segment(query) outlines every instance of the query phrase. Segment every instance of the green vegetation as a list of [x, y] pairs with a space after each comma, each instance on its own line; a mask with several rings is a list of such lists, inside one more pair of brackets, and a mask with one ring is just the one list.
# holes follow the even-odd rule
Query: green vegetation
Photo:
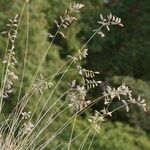
[[[68, 71], [67, 65], [61, 70], [62, 65], [69, 60], [68, 55], [73, 55], [77, 53], [91, 36], [93, 34], [93, 30], [99, 28], [97, 22], [99, 19], [99, 14], [107, 15], [111, 12], [123, 20], [124, 27], [113, 27], [110, 32], [104, 30], [105, 38], [99, 38], [98, 34], [86, 46], [88, 53], [87, 59], [76, 63], [87, 69], [100, 72], [96, 79], [104, 82], [100, 86], [88, 93], [87, 100], [98, 97], [98, 93], [104, 92], [108, 86], [117, 87], [124, 83], [133, 91], [133, 96], [137, 98], [139, 94], [145, 99], [148, 107], [150, 106], [150, 54], [149, 50], [150, 46], [150, 31], [148, 19], [150, 14], [148, 10], [150, 10], [150, 0], [141, 1], [133, 0], [89, 0], [85, 1], [73, 0], [30, 0], [29, 4], [24, 4], [23, 0], [0, 0], [0, 32], [5, 31], [8, 18], [12, 18], [18, 13], [23, 12], [15, 45], [15, 55], [18, 62], [14, 70], [19, 78], [14, 84], [14, 90], [4, 104], [3, 114], [0, 115], [1, 123], [5, 117], [9, 116], [12, 111], [16, 106], [18, 97], [23, 97], [27, 91], [34, 74], [50, 44], [51, 40], [47, 33], [54, 35], [57, 30], [54, 20], [59, 20], [59, 17], [63, 15], [66, 8], [69, 8], [70, 3], [76, 2], [83, 3], [85, 7], [76, 15], [79, 19], [71, 24], [68, 29], [62, 31], [66, 37], [64, 39], [60, 33], [54, 41], [52, 45], [39, 69], [38, 78], [42, 79], [48, 77], [53, 77], [48, 84], [58, 85], [55, 90], [55, 86], [41, 94], [33, 95], [32, 100], [24, 111], [29, 112], [34, 112], [33, 120], [36, 122], [38, 117], [40, 118], [49, 108], [50, 110], [40, 123], [34, 134], [39, 134], [41, 128], [48, 122], [47, 116], [54, 116], [68, 106], [65, 100], [61, 95], [65, 93], [68, 87], [68, 81], [76, 80], [80, 83], [82, 79], [75, 70], [76, 65], [71, 65]], [[150, 150], [150, 112], [149, 108], [146, 112], [134, 106], [130, 111], [126, 113], [125, 109], [121, 109], [112, 116], [107, 118], [107, 122], [102, 124], [100, 132], [95, 134], [95, 130], [86, 131], [69, 145], [71, 150], [84, 149], [99, 150], [97, 149], [108, 150]], [[41, 143], [35, 143], [39, 146], [46, 138], [47, 139], [66, 123], [73, 114], [68, 110], [60, 114], [38, 138]], [[47, 150], [55, 149], [67, 149], [70, 138], [72, 127], [75, 125], [73, 120], [65, 130], [54, 140], [47, 146]], [[89, 126], [88, 115], [96, 109], [99, 110], [105, 105], [101, 102], [100, 105], [96, 104], [87, 112], [82, 114], [76, 122], [73, 136], [75, 137]], [[0, 35], [0, 61], [3, 62], [7, 41], [7, 37]], [[26, 64], [22, 86], [20, 96], [18, 94], [20, 90], [20, 86], [23, 70], [24, 62]], [[68, 72], [61, 78], [61, 73], [54, 77], [52, 76], [59, 70]], [[0, 75], [2, 79], [3, 64], [0, 63]], [[51, 111], [50, 109], [57, 100], [59, 100]], [[119, 105], [114, 103], [112, 109]], [[25, 61], [25, 55], [28, 49], [27, 58]], [[91, 140], [93, 145], [90, 146]], [[11, 150], [17, 150], [15, 148]], [[1, 134], [0, 141], [1, 143]]]

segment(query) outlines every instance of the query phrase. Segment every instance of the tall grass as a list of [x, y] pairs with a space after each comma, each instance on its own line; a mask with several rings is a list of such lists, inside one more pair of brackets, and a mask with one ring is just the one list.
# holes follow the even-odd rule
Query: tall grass
[[[0, 112], [4, 119], [0, 126], [0, 150], [28, 150], [33, 149], [40, 150], [48, 148], [51, 149], [66, 149], [70, 150], [73, 142], [79, 138], [83, 134], [85, 135], [78, 148], [80, 150], [84, 149], [84, 147], [90, 135], [92, 135], [88, 148], [90, 150], [95, 137], [100, 131], [102, 123], [109, 117], [112, 117], [114, 112], [120, 109], [125, 108], [127, 112], [130, 110], [130, 106], [137, 105], [146, 110], [145, 100], [141, 99], [141, 97], [133, 98], [131, 90], [124, 84], [123, 84], [117, 88], [107, 87], [103, 93], [99, 93], [100, 96], [92, 100], [88, 100], [87, 94], [91, 89], [98, 88], [102, 83], [102, 81], [98, 81], [94, 78], [101, 74], [97, 71], [93, 71], [82, 67], [81, 64], [82, 60], [86, 59], [88, 52], [86, 48], [93, 38], [98, 35], [101, 39], [105, 37], [102, 29], [106, 29], [109, 33], [111, 26], [118, 26], [123, 27], [121, 19], [109, 13], [105, 18], [101, 13], [98, 23], [99, 27], [93, 30], [94, 31], [91, 36], [83, 46], [79, 49], [77, 53], [72, 56], [68, 56], [68, 59], [53, 75], [45, 77], [39, 73], [47, 55], [50, 51], [54, 42], [58, 35], [62, 35], [62, 38], [66, 38], [62, 30], [67, 30], [72, 23], [77, 20], [76, 14], [85, 6], [83, 4], [75, 3], [70, 5], [70, 8], [66, 9], [64, 15], [58, 20], [54, 20], [57, 30], [54, 35], [48, 33], [49, 38], [51, 38], [51, 42], [41, 58], [41, 60], [23, 96], [22, 97], [23, 84], [27, 65], [28, 57], [30, 16], [29, 8], [30, 2], [26, 0], [20, 15], [16, 15], [13, 19], [9, 19], [8, 25], [9, 29], [3, 32], [8, 38], [3, 64], [3, 70], [1, 80], [0, 99]], [[22, 72], [17, 76], [14, 70], [17, 64], [17, 61], [15, 57], [15, 44], [24, 11], [26, 12], [27, 19], [26, 20], [26, 38], [25, 49]], [[103, 101], [104, 105], [103, 109], [94, 111], [96, 112], [92, 114], [89, 113], [87, 127], [81, 131], [78, 135], [74, 135], [77, 120], [80, 119], [81, 114], [87, 112], [93, 105], [98, 104], [99, 101]], [[5, 116], [3, 109], [5, 106], [5, 101], [10, 97], [13, 92], [14, 85], [20, 76], [20, 85], [17, 97], [17, 105], [9, 116]], [[66, 90], [62, 95], [58, 96], [56, 100], [52, 100], [62, 81], [69, 83]], [[68, 131], [67, 142], [60, 142], [59, 145], [55, 144], [58, 138], [62, 137], [64, 131]], [[72, 81], [68, 81], [69, 71], [74, 71], [78, 76]], [[33, 110], [28, 110], [29, 106], [36, 96], [37, 102]], [[111, 109], [112, 103], [116, 103], [116, 99], [119, 105], [116, 109]], [[61, 117], [66, 115], [69, 111], [69, 117], [62, 119]], [[48, 95], [46, 101], [44, 95]], [[45, 103], [40, 107], [42, 101]], [[57, 81], [53, 82], [56, 77], [57, 77]]]

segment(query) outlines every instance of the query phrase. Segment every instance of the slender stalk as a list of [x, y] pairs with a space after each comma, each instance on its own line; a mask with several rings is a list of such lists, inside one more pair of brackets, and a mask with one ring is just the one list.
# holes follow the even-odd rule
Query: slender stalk
[[[70, 137], [68, 147], [67, 149], [70, 150], [71, 144], [71, 142], [73, 135], [75, 127], [75, 123], [76, 123], [77, 116], [75, 116], [73, 123], [73, 124]], [[76, 113], [76, 115], [77, 115], [77, 114]]]
[[29, 30], [30, 23], [29, 14], [29, 6], [27, 2], [26, 6], [26, 10], [27, 8], [26, 13], [27, 18], [26, 27], [26, 37], [25, 52], [23, 65], [23, 69], [22, 73], [20, 86], [18, 96], [18, 101], [19, 101], [21, 94], [23, 84], [24, 76], [26, 68], [27, 56], [28, 52], [29, 40], [29, 34], [30, 30], [29, 32], [30, 28]]
[[[63, 125], [63, 126], [56, 131], [46, 143], [47, 143], [46, 146], [48, 144], [58, 136], [71, 122], [73, 118], [74, 120], [74, 118], [76, 115], [76, 114], [74, 115]], [[97, 102], [103, 98], [104, 97], [100, 97], [96, 99], [91, 103], [91, 104], [86, 107], [86, 108], [79, 112], [77, 114], [78, 115], [82, 114], [84, 112], [93, 105]]]
[[89, 146], [88, 149], [89, 150], [90, 150], [91, 147], [93, 143], [94, 139], [96, 135], [96, 131], [93, 136]]
[[85, 144], [90, 134], [91, 130], [92, 129], [90, 129], [84, 138], [78, 149], [79, 150], [83, 150]]
[[[86, 128], [75, 137], [71, 140], [71, 143], [74, 141], [86, 131], [91, 128], [91, 125]], [[61, 150], [65, 150], [64, 149], [68, 144], [61, 149]]]

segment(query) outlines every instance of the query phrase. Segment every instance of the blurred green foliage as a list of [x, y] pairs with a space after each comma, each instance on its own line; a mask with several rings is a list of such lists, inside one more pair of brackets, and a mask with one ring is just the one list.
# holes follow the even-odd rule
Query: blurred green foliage
[[[119, 29], [115, 27], [111, 29], [111, 32], [107, 33], [105, 38], [101, 39], [97, 37], [87, 46], [89, 50], [89, 55], [87, 61], [82, 64], [87, 68], [100, 71], [103, 79], [106, 83], [106, 85], [110, 85], [117, 86], [124, 82], [133, 90], [135, 95], [140, 94], [146, 99], [149, 106], [150, 106], [150, 50], [149, 52], [150, 44], [150, 36], [149, 19], [150, 1], [148, 0], [141, 1], [133, 0], [110, 0], [106, 1], [98, 0], [86, 0], [88, 1], [80, 0], [75, 1], [84, 3], [85, 7], [78, 17], [80, 18], [78, 22], [73, 24], [65, 33], [68, 40], [59, 38], [54, 41], [54, 44], [48, 54], [44, 63], [41, 69], [41, 73], [45, 75], [55, 73], [58, 68], [65, 62], [68, 54], [74, 54], [81, 46], [92, 34], [92, 30], [97, 27], [97, 21], [99, 18], [99, 13], [106, 14], [110, 12], [123, 19], [124, 29]], [[104, 124], [100, 135], [96, 135], [93, 145], [91, 149], [95, 150], [99, 149], [110, 150], [150, 150], [150, 111], [143, 113], [143, 111], [134, 109], [126, 115], [123, 110], [116, 114], [110, 123]], [[46, 32], [54, 32], [55, 28], [53, 20], [63, 14], [66, 7], [69, 7], [69, 4], [75, 2], [72, 0], [31, 0], [29, 9], [30, 11], [30, 22], [29, 51], [24, 82], [24, 87], [27, 87], [28, 83], [31, 79], [34, 72], [35, 72], [36, 66], [40, 62], [42, 54], [45, 52], [50, 42], [46, 36]], [[16, 13], [20, 13], [23, 6], [23, 0], [17, 0], [12, 1], [8, 0], [0, 0], [0, 31], [4, 31], [7, 19], [13, 17]], [[24, 12], [22, 21], [20, 26], [18, 38], [16, 45], [16, 55], [19, 63], [16, 70], [19, 74], [22, 69], [24, 55], [26, 36], [26, 13]], [[17, 90], [11, 97], [6, 103], [6, 111], [10, 112], [15, 104]], [[86, 126], [87, 122], [82, 118], [77, 124], [75, 134], [80, 133]], [[6, 41], [1, 35], [0, 40], [0, 60], [2, 63]], [[59, 126], [58, 122], [65, 122], [69, 116], [68, 114], [63, 114], [61, 118], [54, 123], [53, 127], [57, 127]], [[58, 138], [54, 145], [66, 140], [63, 137], [69, 137], [70, 133], [64, 132]], [[76, 150], [81, 143], [82, 139], [86, 134], [83, 134], [72, 146], [71, 150]], [[61, 86], [66, 86], [66, 82], [62, 82], [56, 94], [53, 98], [53, 102], [64, 90]], [[91, 134], [85, 145], [84, 149], [88, 148], [92, 136]], [[33, 109], [36, 102], [37, 97], [35, 97], [35, 101], [31, 104], [31, 109]], [[49, 128], [48, 131], [52, 132], [55, 128]], [[40, 103], [42, 108], [44, 104], [44, 100]], [[2, 70], [2, 64], [0, 64], [0, 70]], [[27, 88], [23, 88], [23, 94]], [[89, 96], [94, 97], [95, 93], [94, 93]], [[17, 83], [17, 89], [19, 88], [19, 83]], [[48, 104], [51, 105], [52, 101]], [[73, 73], [71, 76], [75, 76]]]

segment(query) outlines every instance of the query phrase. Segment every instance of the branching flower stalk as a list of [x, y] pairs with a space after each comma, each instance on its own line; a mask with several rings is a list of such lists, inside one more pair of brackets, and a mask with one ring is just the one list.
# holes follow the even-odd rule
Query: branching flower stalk
[[18, 19], [17, 21], [18, 17], [18, 13], [14, 18], [15, 19], [9, 19], [9, 23], [6, 25], [10, 28], [9, 31], [4, 31], [3, 34], [7, 34], [8, 38], [10, 42], [10, 47], [8, 51], [5, 56], [3, 63], [6, 64], [6, 69], [4, 75], [4, 77], [2, 85], [0, 92], [1, 101], [0, 104], [0, 111], [1, 113], [3, 103], [3, 99], [8, 98], [10, 93], [12, 93], [13, 89], [12, 90], [13, 82], [14, 80], [18, 80], [18, 76], [15, 74], [13, 69], [17, 62], [16, 58], [15, 57], [15, 51], [14, 53], [15, 46], [15, 41], [17, 37], [17, 33]]
[[[113, 113], [127, 106], [124, 104], [122, 104], [122, 105], [113, 110], [110, 114], [110, 112], [106, 112], [105, 109], [101, 110], [101, 112], [95, 111], [95, 115], [93, 116], [91, 116], [90, 120], [89, 118], [89, 122], [93, 123], [92, 124], [88, 126], [84, 131], [83, 129], [83, 132], [82, 132], [74, 138], [73, 138], [71, 142], [72, 142], [80, 136], [80, 135], [88, 129], [92, 128], [91, 127], [96, 131], [93, 137], [94, 138], [96, 134], [97, 131], [99, 133], [101, 128], [100, 127], [103, 121], [104, 122], [105, 121], [105, 117], [110, 116], [112, 116], [112, 112]], [[91, 147], [91, 144], [88, 146]], [[65, 148], [64, 146], [63, 150]], [[133, 103], [128, 103], [131, 104]]]
[[[8, 30], [4, 31], [0, 34], [8, 36], [7, 37], [7, 44], [6, 46], [4, 58], [10, 57], [8, 55], [8, 48], [11, 43], [11, 46], [10, 46], [12, 49], [15, 44], [15, 40], [17, 35], [21, 20], [22, 20], [23, 13], [26, 5], [26, 4], [25, 2], [21, 11], [20, 17], [18, 17], [18, 13], [13, 19], [8, 19], [9, 23], [7, 24]], [[5, 59], [3, 62], [4, 65], [3, 66], [1, 81], [1, 85], [0, 94], [1, 100], [0, 109], [0, 113], [2, 110], [3, 97], [2, 95], [4, 94], [2, 94], [4, 91], [4, 82], [6, 78], [8, 65], [8, 61], [7, 63]], [[13, 58], [16, 63], [15, 57]], [[15, 79], [19, 78], [17, 77], [17, 75]], [[10, 35], [13, 34], [15, 35]], [[14, 42], [13, 40], [14, 38]], [[12, 36], [14, 37], [11, 37]]]
[[[92, 123], [93, 128], [98, 132], [101, 130], [100, 125], [106, 120], [104, 119], [107, 115], [108, 116], [112, 117], [112, 113], [120, 109], [125, 107], [125, 108], [128, 113], [130, 109], [130, 105], [136, 105], [142, 108], [143, 108], [144, 111], [146, 111], [146, 104], [144, 99], [141, 99], [141, 98], [139, 95], [138, 98], [133, 98], [131, 90], [124, 84], [121, 85], [121, 86], [116, 89], [108, 86], [106, 91], [103, 93], [104, 99], [104, 105], [106, 105], [100, 112], [96, 111], [95, 112], [94, 116], [91, 116], [91, 119], [88, 120]], [[115, 98], [117, 98], [120, 103], [121, 101], [122, 105], [113, 110], [110, 111], [108, 110], [110, 105], [111, 105]]]

